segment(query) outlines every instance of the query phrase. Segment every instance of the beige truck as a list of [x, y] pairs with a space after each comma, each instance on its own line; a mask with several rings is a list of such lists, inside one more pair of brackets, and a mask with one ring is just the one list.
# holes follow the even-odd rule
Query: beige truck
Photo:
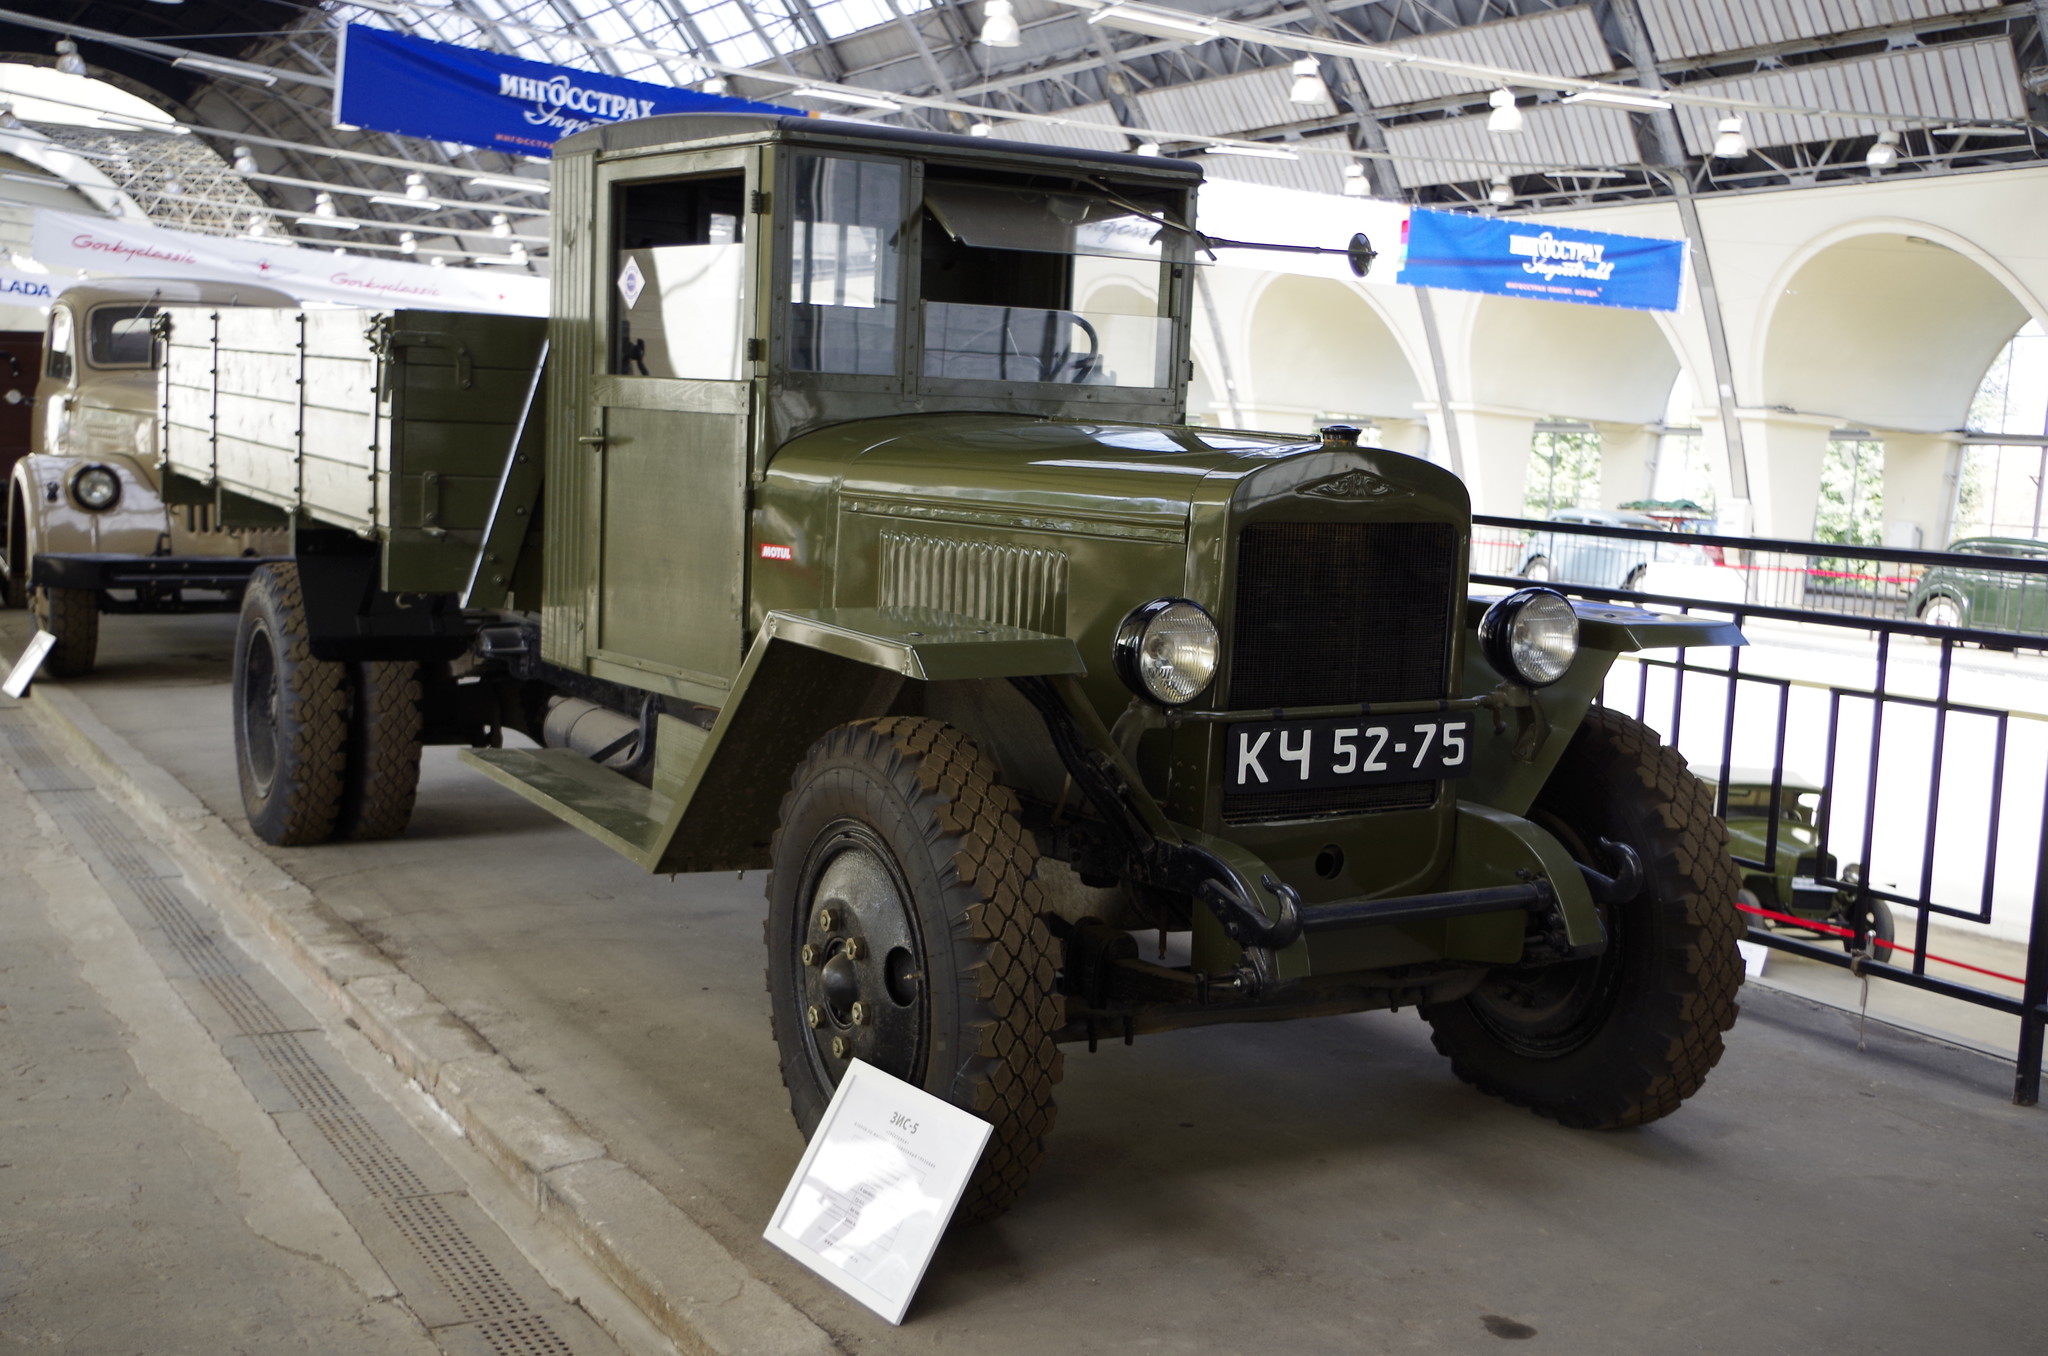
[[290, 552], [290, 533], [281, 528], [224, 527], [213, 495], [189, 503], [165, 496], [159, 462], [161, 346], [153, 329], [161, 307], [174, 304], [220, 307], [291, 307], [297, 304], [283, 292], [249, 285], [178, 280], [120, 280], [79, 283], [60, 293], [52, 306], [33, 412], [30, 451], [15, 464], [7, 486], [0, 568], [9, 607], [32, 606], [39, 626], [57, 637], [43, 671], [54, 677], [77, 677], [94, 667], [101, 613], [234, 611], [253, 570]]

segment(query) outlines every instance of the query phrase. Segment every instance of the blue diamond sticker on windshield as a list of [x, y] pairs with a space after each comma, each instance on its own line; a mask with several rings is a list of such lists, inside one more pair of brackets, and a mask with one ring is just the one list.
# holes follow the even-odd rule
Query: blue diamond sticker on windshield
[[616, 284], [629, 309], [636, 305], [639, 297], [645, 289], [646, 280], [637, 259], [629, 256], [617, 279]]

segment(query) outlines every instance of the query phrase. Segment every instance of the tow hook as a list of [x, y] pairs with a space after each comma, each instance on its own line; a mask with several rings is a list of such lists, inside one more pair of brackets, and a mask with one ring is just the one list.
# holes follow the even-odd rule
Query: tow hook
[[1643, 874], [1639, 855], [1630, 846], [1601, 838], [1596, 840], [1596, 845], [1605, 858], [1615, 866], [1614, 874], [1609, 876], [1582, 862], [1577, 864], [1596, 903], [1621, 904], [1633, 900], [1642, 890]]
[[1294, 888], [1265, 874], [1259, 883], [1279, 900], [1280, 914], [1277, 919], [1269, 918], [1249, 896], [1250, 892], [1232, 872], [1233, 884], [1212, 878], [1203, 882], [1198, 893], [1217, 918], [1227, 936], [1241, 946], [1280, 950], [1290, 945], [1301, 936], [1302, 927], [1300, 895]]

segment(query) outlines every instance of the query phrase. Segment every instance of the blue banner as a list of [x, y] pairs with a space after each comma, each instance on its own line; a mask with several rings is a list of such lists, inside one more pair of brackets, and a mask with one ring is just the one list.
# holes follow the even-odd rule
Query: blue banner
[[1684, 240], [1617, 234], [1538, 224], [1524, 220], [1417, 210], [1411, 213], [1406, 229], [1406, 258], [1396, 280], [1403, 284], [1535, 299], [1645, 310], [1677, 311], [1686, 256]]
[[336, 121], [354, 126], [526, 155], [545, 156], [559, 139], [594, 126], [668, 113], [717, 112], [805, 116], [802, 110], [627, 79], [402, 35], [359, 25], [347, 26], [336, 104]]

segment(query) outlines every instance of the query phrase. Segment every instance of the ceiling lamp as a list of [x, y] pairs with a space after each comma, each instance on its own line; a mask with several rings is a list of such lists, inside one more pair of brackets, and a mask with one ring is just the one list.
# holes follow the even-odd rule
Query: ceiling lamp
[[1508, 177], [1502, 173], [1492, 177], [1488, 200], [1494, 207], [1505, 207], [1513, 205], [1516, 199]]
[[511, 263], [516, 266], [527, 266], [530, 257], [527, 247], [523, 242], [515, 240], [512, 244], [509, 256]]
[[445, 268], [448, 262], [444, 256], [436, 255], [429, 260], [430, 266], [437, 268]]
[[1491, 108], [1487, 123], [1487, 130], [1494, 134], [1516, 134], [1522, 132], [1524, 125], [1524, 115], [1517, 104], [1514, 93], [1504, 87], [1495, 91], [1488, 97]]
[[429, 196], [425, 183], [424, 174], [416, 172], [406, 174], [404, 196], [408, 200], [419, 201], [427, 200]]
[[234, 147], [233, 169], [240, 174], [247, 175], [259, 172], [259, 166], [248, 146], [238, 145]]
[[1135, 149], [1134, 154], [1143, 157], [1159, 157], [1162, 153], [1162, 147], [1158, 142], [1150, 141], [1143, 141]]
[[1865, 165], [1872, 170], [1880, 170], [1894, 166], [1898, 160], [1898, 150], [1901, 138], [1899, 132], [1887, 131], [1880, 134], [1865, 156]]
[[985, 138], [990, 136], [993, 130], [991, 124], [984, 121], [978, 121], [969, 125], [968, 134], [972, 136]]
[[165, 177], [160, 186], [160, 192], [167, 196], [181, 196], [185, 191], [183, 184], [176, 177]]
[[400, 233], [398, 250], [402, 255], [411, 256], [417, 252], [417, 238], [414, 232], [407, 231]]
[[1097, 9], [1088, 16], [1087, 23], [1174, 41], [1202, 43], [1213, 39], [1217, 35], [1202, 20], [1168, 11], [1149, 10], [1128, 4], [1116, 3]]
[[370, 200], [373, 204], [428, 210], [439, 210], [441, 204], [431, 198], [427, 189], [424, 173], [413, 172], [406, 175], [403, 196], [383, 195], [373, 196]]
[[1568, 104], [1594, 103], [1633, 109], [1655, 111], [1669, 111], [1673, 106], [1668, 100], [1650, 95], [1633, 93], [1606, 87], [1582, 90], [1565, 97], [1562, 102]]
[[1749, 147], [1743, 132], [1741, 119], [1732, 116], [1720, 119], [1717, 125], [1717, 134], [1711, 153], [1713, 157], [1724, 159], [1740, 159], [1748, 155]]
[[983, 45], [996, 48], [1012, 48], [1021, 44], [1021, 28], [1015, 16], [1011, 0], [987, 0], [984, 10], [984, 20], [979, 39]]
[[700, 91], [705, 94], [717, 96], [727, 96], [729, 89], [729, 83], [723, 75], [714, 75], [701, 82]]
[[265, 217], [259, 213], [251, 213], [247, 219], [243, 234], [247, 237], [253, 239], [262, 239], [267, 237], [269, 233], [269, 228]]
[[1276, 147], [1262, 146], [1214, 144], [1204, 148], [1203, 154], [1296, 161], [1302, 157], [1296, 152]]
[[1288, 97], [1290, 102], [1303, 105], [1318, 105], [1335, 103], [1321, 74], [1318, 62], [1313, 58], [1303, 58], [1292, 62], [1293, 78]]
[[315, 205], [311, 214], [299, 217], [298, 224], [337, 230], [358, 230], [360, 223], [340, 217], [331, 193], [322, 191], [316, 194]]
[[55, 48], [57, 53], [56, 68], [63, 73], [76, 76], [84, 76], [88, 74], [88, 68], [78, 52], [76, 41], [66, 38], [58, 41]]
[[1345, 196], [1365, 197], [1370, 195], [1370, 186], [1365, 165], [1357, 162], [1350, 162], [1343, 166], [1342, 192]]
[[509, 238], [513, 233], [511, 224], [507, 215], [503, 213], [495, 213], [490, 217], [491, 225], [490, 232], [493, 237], [500, 238]]

